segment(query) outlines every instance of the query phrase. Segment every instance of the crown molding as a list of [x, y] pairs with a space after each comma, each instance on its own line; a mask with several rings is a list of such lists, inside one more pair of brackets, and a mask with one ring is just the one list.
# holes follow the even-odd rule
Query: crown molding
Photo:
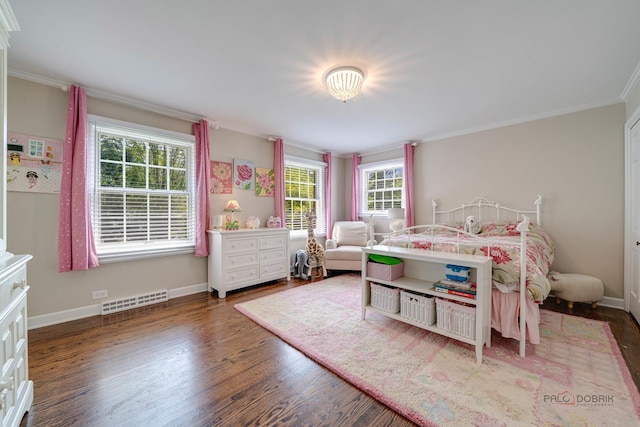
[[549, 118], [602, 107], [618, 104], [624, 102], [620, 97], [578, 106], [572, 107], [520, 118], [486, 125], [433, 136], [422, 138], [418, 141], [429, 142], [451, 138], [475, 133], [514, 125]]
[[0, 46], [3, 50], [9, 47], [9, 32], [14, 31], [19, 31], [20, 29], [18, 22], [8, 0], [0, 0]]
[[[196, 123], [204, 118], [210, 126], [215, 128], [219, 125], [218, 121], [206, 118], [202, 116], [188, 112], [184, 112], [131, 98], [113, 94], [105, 91], [84, 87], [87, 96], [136, 108], [166, 116]], [[9, 68], [8, 73], [9, 76], [41, 84], [49, 86], [57, 87], [66, 92], [72, 83], [70, 83], [34, 74]]]
[[635, 69], [622, 92], [620, 96], [622, 100], [626, 102], [640, 80], [640, 64], [639, 62]]

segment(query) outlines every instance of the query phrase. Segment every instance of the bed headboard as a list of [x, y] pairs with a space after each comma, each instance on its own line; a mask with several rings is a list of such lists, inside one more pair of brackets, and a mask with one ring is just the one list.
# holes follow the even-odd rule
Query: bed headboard
[[511, 220], [520, 221], [526, 217], [538, 225], [542, 225], [541, 209], [542, 201], [542, 196], [539, 194], [534, 202], [535, 210], [521, 210], [503, 206], [499, 203], [482, 197], [477, 198], [468, 203], [464, 203], [459, 207], [448, 210], [437, 210], [438, 204], [436, 200], [432, 200], [433, 214], [432, 224], [436, 224], [446, 222], [464, 222], [468, 215], [473, 215], [481, 223], [505, 221]]

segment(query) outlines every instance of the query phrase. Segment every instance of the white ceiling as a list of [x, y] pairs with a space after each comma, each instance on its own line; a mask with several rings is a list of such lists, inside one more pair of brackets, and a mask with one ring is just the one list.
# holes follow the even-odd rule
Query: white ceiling
[[[11, 75], [41, 77], [215, 120], [219, 126], [262, 136], [281, 136], [285, 142], [340, 154], [364, 153], [397, 146], [409, 140], [426, 140], [622, 101], [640, 61], [640, 0], [386, 0], [335, 0], [313, 1], [279, 0], [101, 0], [12, 0], [12, 6], [21, 30], [11, 34], [8, 61]], [[321, 77], [328, 69], [345, 64], [363, 68], [367, 76], [361, 94], [344, 104], [328, 96]]]

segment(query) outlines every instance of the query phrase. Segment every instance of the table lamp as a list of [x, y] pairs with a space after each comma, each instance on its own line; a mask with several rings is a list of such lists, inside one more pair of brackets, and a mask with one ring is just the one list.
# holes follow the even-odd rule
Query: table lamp
[[240, 212], [242, 211], [237, 200], [229, 200], [226, 205], [224, 211], [231, 212], [230, 218], [228, 215], [227, 220], [226, 229], [238, 229], [239, 225], [237, 221], [234, 220], [233, 215], [234, 212]]
[[399, 230], [404, 227], [404, 220], [405, 212], [404, 208], [390, 208], [387, 213], [388, 217], [391, 221], [389, 225], [390, 229], [394, 232]]

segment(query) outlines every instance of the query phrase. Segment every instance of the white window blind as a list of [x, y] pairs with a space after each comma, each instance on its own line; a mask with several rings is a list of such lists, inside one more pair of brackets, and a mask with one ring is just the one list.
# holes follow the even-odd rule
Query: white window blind
[[131, 260], [131, 255], [148, 256], [183, 250], [194, 250], [195, 212], [195, 154], [193, 137], [159, 130], [95, 119], [89, 121], [89, 157], [92, 161], [89, 169], [91, 189], [90, 195], [92, 223], [97, 252], [101, 259], [110, 257], [117, 258], [125, 255]]

